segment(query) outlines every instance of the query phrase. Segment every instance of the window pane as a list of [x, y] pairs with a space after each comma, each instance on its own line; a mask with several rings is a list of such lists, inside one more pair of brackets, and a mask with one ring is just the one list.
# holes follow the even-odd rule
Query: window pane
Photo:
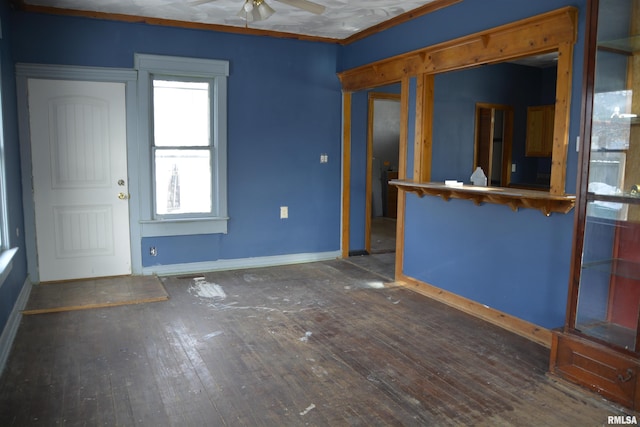
[[155, 185], [156, 215], [177, 214], [208, 213], [212, 211], [211, 185], [212, 181], [210, 150], [182, 150], [158, 149], [155, 153]]
[[194, 146], [208, 146], [210, 142], [210, 121], [209, 82], [192, 82], [153, 80], [154, 132], [154, 146], [170, 146], [183, 147]]

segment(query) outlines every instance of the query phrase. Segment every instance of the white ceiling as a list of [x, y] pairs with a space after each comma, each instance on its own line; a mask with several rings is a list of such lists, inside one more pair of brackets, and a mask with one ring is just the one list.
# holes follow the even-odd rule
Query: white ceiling
[[[314, 2], [326, 7], [324, 13], [319, 15], [282, 3], [277, 0], [265, 0], [276, 12], [266, 20], [248, 23], [248, 27], [258, 29], [335, 39], [343, 39], [402, 14], [438, 0], [405, 1], [385, 0], [314, 0]], [[25, 5], [51, 7], [114, 14], [120, 14], [210, 24], [216, 24], [244, 28], [247, 24], [243, 18], [237, 16], [243, 5], [245, 0], [66, 0], [22, 0]]]

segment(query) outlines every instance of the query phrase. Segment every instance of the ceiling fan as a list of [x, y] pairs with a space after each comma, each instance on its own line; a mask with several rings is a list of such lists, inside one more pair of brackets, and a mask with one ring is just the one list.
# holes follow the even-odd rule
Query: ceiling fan
[[[268, 5], [265, 0], [243, 0], [243, 6], [236, 15], [243, 18], [250, 22], [265, 20], [273, 14], [276, 11]], [[326, 7], [317, 3], [307, 0], [275, 0], [283, 3], [319, 15], [325, 11]], [[216, 0], [192, 0], [189, 4], [196, 5], [203, 4], [211, 2]]]

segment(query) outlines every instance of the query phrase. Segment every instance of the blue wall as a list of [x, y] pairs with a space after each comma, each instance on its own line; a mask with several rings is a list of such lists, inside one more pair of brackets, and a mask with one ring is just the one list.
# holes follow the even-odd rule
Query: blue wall
[[[134, 52], [230, 60], [229, 95], [229, 234], [150, 238], [141, 243], [144, 265], [177, 263], [338, 250], [340, 233], [340, 145], [341, 135], [340, 88], [335, 72], [518, 20], [568, 5], [579, 6], [579, 40], [575, 47], [569, 154], [566, 191], [574, 193], [578, 158], [573, 145], [579, 129], [586, 0], [467, 0], [346, 46], [229, 34], [79, 18], [10, 12], [11, 21], [2, 27], [5, 35], [0, 45], [4, 61], [11, 51], [13, 64], [3, 62], [3, 87], [5, 98], [5, 133], [9, 171], [10, 227], [23, 230], [13, 68], [16, 62], [133, 68]], [[467, 201], [446, 202], [434, 197], [407, 196], [404, 273], [548, 328], [563, 324], [569, 269], [573, 214], [544, 217], [540, 212], [523, 209], [515, 213], [505, 206], [487, 205], [479, 207]], [[12, 274], [0, 291], [0, 320], [5, 319], [26, 276], [24, 243], [13, 235], [14, 243], [21, 247]], [[433, 147], [448, 162], [466, 155], [457, 142], [451, 146]], [[150, 260], [143, 248], [153, 245], [159, 248], [159, 256]], [[278, 219], [280, 205], [290, 206], [290, 220]], [[319, 164], [320, 153], [329, 154], [329, 164]], [[409, 152], [409, 168], [411, 172], [412, 156]], [[256, 120], [247, 125], [248, 116]]]
[[[290, 254], [335, 251], [340, 250], [341, 136], [341, 91], [336, 74], [338, 45], [147, 25], [17, 12], [14, 18], [14, 52], [16, 62], [133, 68], [134, 53], [174, 55], [228, 60], [231, 64], [228, 86], [228, 234], [143, 238], [141, 245], [143, 266], [186, 263]], [[279, 206], [289, 206], [289, 220], [280, 220]], [[149, 246], [158, 248], [158, 257], [149, 257]], [[329, 162], [321, 165], [319, 156], [328, 153]]]
[[[550, 70], [504, 63], [436, 75], [435, 79], [434, 96], [434, 112], [432, 181], [451, 179], [468, 182], [473, 169], [475, 130], [475, 114], [476, 102], [509, 105], [514, 109], [514, 131], [512, 149], [512, 162], [517, 165], [516, 172], [511, 175], [512, 184], [541, 185], [537, 180], [537, 173], [550, 173], [551, 160], [547, 158], [525, 157], [525, 150], [527, 107], [555, 103], [555, 67]], [[550, 79], [554, 85], [548, 84]], [[547, 78], [552, 73], [552, 79]]]
[[[573, 212], [566, 215], [556, 213], [547, 218], [539, 211], [524, 209], [514, 212], [506, 206], [486, 204], [481, 206], [462, 200], [443, 201], [439, 198], [427, 196], [423, 198], [408, 193], [406, 206], [404, 274], [542, 326], [552, 328], [564, 324], [573, 232]], [[574, 51], [566, 193], [574, 193], [577, 174], [577, 155], [574, 144], [579, 133], [586, 6], [586, 1], [465, 0], [459, 3], [343, 47], [338, 65], [344, 70], [448, 40], [463, 36], [566, 6], [579, 7], [578, 38]], [[464, 134], [464, 128], [472, 128], [472, 120], [453, 128], [439, 129], [434, 124], [434, 134], [440, 132], [433, 145], [433, 180], [454, 179], [468, 180], [473, 159], [473, 134]], [[459, 104], [449, 113], [460, 113]], [[436, 86], [436, 98], [439, 91], [448, 89]], [[473, 103], [469, 100], [468, 110], [472, 111]], [[548, 83], [549, 76], [541, 76]]]
[[26, 248], [25, 249], [20, 161], [20, 153], [18, 136], [15, 74], [10, 41], [12, 37], [10, 17], [6, 2], [0, 2], [0, 17], [2, 25], [2, 36], [0, 40], [1, 82], [2, 98], [4, 150], [7, 184], [8, 216], [9, 239], [11, 248], [17, 247], [18, 251], [13, 260], [13, 266], [11, 272], [5, 281], [0, 287], [0, 331], [3, 330], [25, 282], [27, 275]]

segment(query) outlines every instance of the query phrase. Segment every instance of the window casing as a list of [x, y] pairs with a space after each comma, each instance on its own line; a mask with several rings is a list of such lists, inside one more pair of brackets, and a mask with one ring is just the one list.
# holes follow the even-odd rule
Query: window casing
[[138, 95], [140, 124], [139, 133], [140, 140], [147, 150], [141, 150], [140, 165], [140, 209], [141, 237], [195, 234], [227, 233], [226, 144], [226, 81], [228, 74], [228, 62], [224, 61], [137, 54], [135, 59], [138, 72]]
[[[7, 188], [6, 167], [6, 154], [4, 146], [4, 132], [2, 92], [0, 89], [0, 286], [2, 286], [12, 269], [12, 260], [18, 249], [17, 247], [12, 249], [10, 240], [8, 214]], [[0, 74], [0, 85], [1, 87], [2, 78]]]
[[[10, 246], [9, 238], [8, 223], [6, 191], [5, 159], [4, 145], [2, 120], [0, 118], [0, 254], [4, 251], [8, 250]], [[0, 116], [2, 113], [0, 108], [0, 110]]]

